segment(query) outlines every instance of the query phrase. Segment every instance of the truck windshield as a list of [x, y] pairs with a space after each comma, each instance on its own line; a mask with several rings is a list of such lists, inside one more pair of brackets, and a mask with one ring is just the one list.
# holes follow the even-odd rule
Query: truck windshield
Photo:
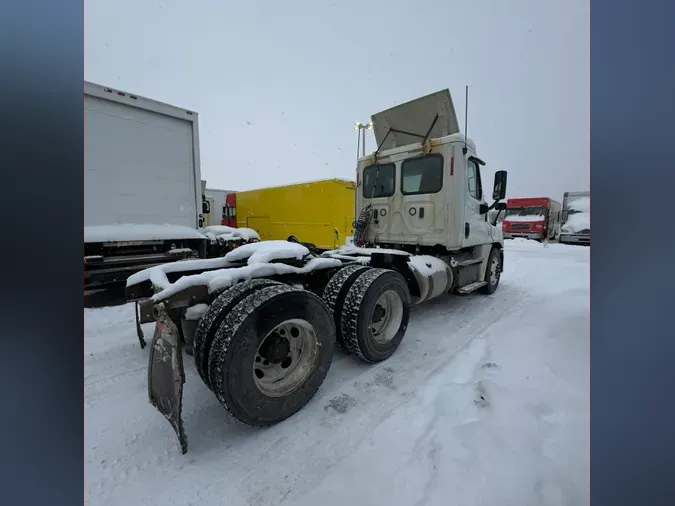
[[395, 175], [395, 166], [392, 162], [387, 164], [376, 164], [365, 168], [363, 172], [363, 195], [365, 199], [387, 197], [394, 195]]
[[505, 218], [512, 216], [545, 216], [545, 209], [542, 207], [524, 207], [520, 208], [508, 208], [505, 214]]

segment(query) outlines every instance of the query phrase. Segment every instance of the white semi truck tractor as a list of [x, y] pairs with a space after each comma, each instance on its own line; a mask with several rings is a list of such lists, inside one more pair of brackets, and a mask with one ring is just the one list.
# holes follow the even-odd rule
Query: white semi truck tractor
[[506, 171], [496, 171], [491, 205], [484, 198], [481, 173], [485, 163], [479, 156], [475, 143], [461, 134], [449, 90], [444, 90], [371, 116], [378, 150], [359, 159], [357, 168], [356, 245], [316, 255], [299, 243], [268, 241], [245, 245], [218, 259], [181, 261], [141, 271], [127, 280], [127, 300], [137, 301], [139, 338], [140, 323], [157, 322], [149, 357], [148, 386], [151, 403], [168, 419], [178, 436], [183, 454], [188, 448], [181, 412], [184, 375], [183, 348], [190, 352], [202, 380], [234, 418], [247, 425], [262, 427], [275, 424], [297, 413], [319, 389], [330, 367], [336, 345], [366, 363], [380, 363], [395, 353], [406, 334], [411, 306], [451, 293], [465, 294], [476, 291], [489, 295], [497, 290], [504, 264], [502, 231], [488, 220], [488, 211], [505, 209]]

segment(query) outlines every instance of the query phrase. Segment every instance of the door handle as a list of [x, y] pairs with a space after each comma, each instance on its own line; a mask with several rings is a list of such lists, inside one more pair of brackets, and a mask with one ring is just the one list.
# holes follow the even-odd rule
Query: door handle
[[465, 238], [468, 238], [470, 234], [470, 224], [467, 222], [465, 222], [465, 228], [464, 232]]

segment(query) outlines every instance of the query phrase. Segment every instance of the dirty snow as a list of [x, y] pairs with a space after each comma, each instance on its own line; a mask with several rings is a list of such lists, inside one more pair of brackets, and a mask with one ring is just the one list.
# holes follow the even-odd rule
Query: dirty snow
[[506, 222], [534, 222], [545, 221], [545, 217], [541, 215], [527, 215], [521, 216], [519, 215], [507, 216], [503, 221]]
[[84, 242], [89, 243], [123, 241], [186, 239], [203, 239], [206, 237], [195, 229], [189, 227], [165, 224], [161, 225], [129, 224], [117, 224], [113, 225], [84, 226]]
[[[147, 401], [147, 348], [141, 351], [135, 334], [133, 305], [84, 311], [85, 329], [86, 504], [93, 506], [279, 505], [300, 506], [386, 505], [391, 506], [576, 505], [589, 503], [589, 249], [552, 243], [547, 247], [532, 241], [516, 240], [506, 243], [506, 270], [496, 294], [440, 297], [413, 309], [406, 336], [397, 352], [383, 364], [366, 365], [337, 351], [325, 382], [312, 401], [289, 420], [265, 430], [247, 429], [231, 419], [196, 374], [190, 357], [185, 356], [186, 377], [183, 413], [190, 447], [183, 457], [169, 424]], [[145, 324], [146, 337], [152, 335], [154, 324]]]

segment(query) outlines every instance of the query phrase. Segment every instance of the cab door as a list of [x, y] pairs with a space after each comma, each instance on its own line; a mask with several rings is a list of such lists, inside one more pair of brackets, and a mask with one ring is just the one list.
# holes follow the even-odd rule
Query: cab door
[[488, 234], [489, 228], [486, 218], [487, 214], [480, 214], [481, 205], [486, 204], [483, 193], [479, 159], [474, 156], [469, 156], [466, 161], [466, 186], [465, 190], [466, 194], [464, 210], [464, 225], [462, 246], [467, 247], [494, 242]]

